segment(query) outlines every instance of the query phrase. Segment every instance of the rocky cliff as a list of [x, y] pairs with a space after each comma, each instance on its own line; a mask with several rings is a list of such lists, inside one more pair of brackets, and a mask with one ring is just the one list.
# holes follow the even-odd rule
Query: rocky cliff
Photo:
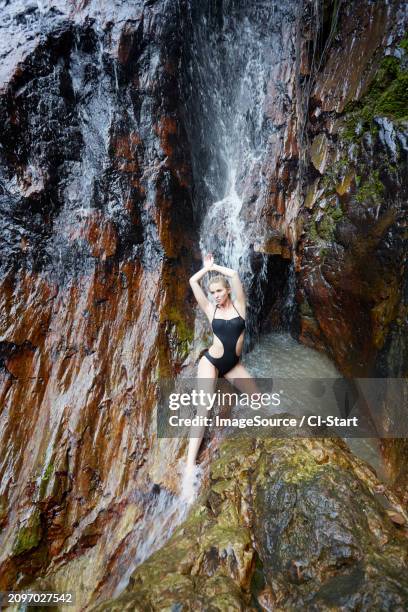
[[[158, 500], [154, 482], [167, 491], [177, 491], [176, 464], [184, 449], [174, 441], [164, 444], [156, 439], [154, 410], [157, 376], [175, 375], [193, 362], [187, 360], [194, 338], [194, 312], [187, 280], [199, 261], [199, 231], [209, 203], [215, 200], [228, 173], [223, 148], [239, 101], [241, 114], [237, 185], [243, 203], [238, 230], [246, 235], [246, 256], [241, 258], [251, 307], [250, 334], [280, 325], [290, 279], [297, 285], [292, 331], [304, 343], [327, 353], [346, 376], [407, 376], [406, 230], [404, 226], [407, 186], [407, 20], [404, 2], [269, 2], [166, 0], [100, 2], [48, 0], [39, 2], [3, 2], [1, 18], [0, 110], [3, 128], [0, 138], [1, 309], [0, 348], [0, 591], [38, 584], [61, 591], [77, 585], [77, 608], [109, 598], [145, 539], [141, 525]], [[193, 606], [213, 604], [214, 609], [245, 609], [256, 601], [265, 609], [342, 604], [333, 594], [346, 585], [364, 610], [383, 597], [390, 610], [407, 602], [400, 571], [405, 554], [404, 529], [392, 526], [375, 498], [372, 476], [333, 442], [327, 460], [341, 489], [341, 503], [328, 484], [330, 477], [313, 457], [320, 445], [290, 443], [290, 470], [279, 443], [252, 448], [245, 471], [276, 459], [278, 466], [257, 493], [229, 492], [236, 486], [230, 471], [216, 487], [216, 463], [205, 499], [165, 548], [137, 571], [125, 597], [132, 609], [155, 609], [164, 602], [175, 602], [173, 577]], [[405, 440], [383, 442], [391, 480], [403, 499], [407, 482]], [[341, 514], [338, 523], [318, 523], [310, 497], [313, 491]], [[355, 488], [371, 519], [354, 505], [352, 529], [341, 507], [350, 502], [346, 487]], [[305, 523], [317, 548], [283, 527], [292, 517]], [[261, 64], [263, 79], [238, 86], [246, 54], [255, 62], [247, 68], [253, 75]], [[304, 461], [312, 467], [295, 505], [297, 466]], [[183, 529], [200, 543], [196, 551], [188, 550]], [[222, 532], [224, 520], [234, 521], [236, 538]], [[170, 595], [164, 594], [161, 571], [169, 572]], [[276, 529], [267, 522], [277, 514], [281, 517]], [[282, 499], [292, 500], [291, 510], [284, 509]], [[246, 522], [246, 502], [254, 520]], [[225, 535], [225, 547], [213, 540]], [[366, 522], [373, 534], [363, 537]], [[320, 548], [327, 565], [317, 559]]]
[[128, 508], [133, 491], [150, 491], [151, 481], [147, 458], [154, 442], [153, 408], [156, 376], [177, 372], [193, 334], [193, 318], [187, 281], [194, 249], [194, 226], [192, 218], [190, 157], [178, 103], [178, 66], [182, 49], [179, 9], [172, 3], [157, 3], [99, 7], [99, 3], [23, 3], [3, 6], [2, 38], [1, 226], [2, 230], [1, 339], [1, 588], [20, 587], [48, 569], [58, 576], [61, 566], [68, 585], [78, 581], [84, 567], [93, 563], [89, 578], [83, 577], [84, 591], [94, 589], [136, 522], [140, 510]]
[[390, 504], [381, 485], [369, 470], [338, 442], [329, 440], [254, 440], [240, 438], [223, 441], [212, 464], [206, 491], [194, 507], [187, 521], [178, 528], [167, 544], [134, 572], [125, 593], [92, 609], [98, 611], [181, 609], [186, 610], [306, 610], [404, 609], [408, 601], [408, 590], [404, 578], [408, 549], [406, 534], [399, 533], [386, 514]]
[[[304, 135], [307, 151], [302, 182], [304, 201], [301, 216], [302, 236], [298, 243], [299, 261], [298, 299], [300, 311], [300, 340], [330, 354], [346, 376], [379, 377], [407, 377], [407, 270], [406, 265], [407, 164], [408, 52], [406, 32], [407, 14], [403, 3], [342, 2], [333, 4], [322, 16], [322, 30], [326, 35], [304, 71], [310, 75]], [[390, 475], [402, 495], [406, 497], [407, 474], [400, 466], [405, 463], [408, 449], [404, 440], [388, 440], [383, 443]], [[304, 20], [305, 31], [312, 30], [310, 20]], [[387, 409], [382, 418], [387, 419]]]

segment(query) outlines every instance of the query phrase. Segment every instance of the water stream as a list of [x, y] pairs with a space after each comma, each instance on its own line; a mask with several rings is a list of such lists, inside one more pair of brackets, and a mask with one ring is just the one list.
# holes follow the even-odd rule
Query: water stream
[[127, 552], [127, 557], [124, 572], [113, 593], [113, 597], [117, 596], [125, 589], [134, 570], [140, 564], [163, 545], [170, 537], [176, 528], [186, 517], [189, 508], [188, 504], [184, 502], [177, 496], [170, 494], [166, 489], [162, 489], [156, 494], [153, 492], [148, 503], [142, 520], [138, 521], [132, 541], [131, 548], [133, 549]]
[[[202, 256], [209, 252], [213, 253], [216, 263], [238, 270], [248, 297], [245, 345], [246, 351], [259, 333], [263, 318], [268, 261], [267, 256], [258, 252], [254, 266], [254, 245], [265, 230], [259, 215], [270, 193], [270, 186], [265, 166], [266, 160], [274, 160], [282, 137], [282, 126], [274, 120], [268, 107], [271, 103], [270, 92], [273, 88], [282, 97], [286, 96], [286, 73], [282, 66], [287, 62], [294, 62], [291, 52], [298, 9], [297, 3], [290, 0], [281, 3], [261, 1], [249, 4], [240, 0], [228, 0], [223, 6], [210, 2], [190, 5], [192, 36], [189, 42], [190, 56], [187, 63], [184, 88], [188, 93], [185, 99], [185, 121], [191, 146], [194, 182], [196, 187], [194, 204], [200, 226], [200, 247]], [[293, 314], [295, 283], [294, 268], [287, 280], [287, 297], [283, 315], [285, 328], [289, 328]], [[198, 314], [195, 345], [202, 348], [200, 342], [205, 334], [206, 322]], [[203, 280], [203, 287], [208, 286], [208, 278]]]

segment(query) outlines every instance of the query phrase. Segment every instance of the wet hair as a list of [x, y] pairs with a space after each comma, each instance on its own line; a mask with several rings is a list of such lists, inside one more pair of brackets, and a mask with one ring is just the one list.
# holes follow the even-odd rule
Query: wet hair
[[213, 283], [221, 283], [224, 288], [230, 290], [231, 288], [229, 283], [226, 277], [222, 275], [217, 275], [209, 279], [208, 285], [209, 289], [210, 287]]

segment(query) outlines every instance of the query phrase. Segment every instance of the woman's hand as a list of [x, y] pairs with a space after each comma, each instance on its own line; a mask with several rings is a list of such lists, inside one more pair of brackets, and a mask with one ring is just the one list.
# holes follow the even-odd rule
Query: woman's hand
[[204, 263], [204, 269], [205, 267], [208, 271], [212, 269], [212, 267], [214, 264], [214, 258], [212, 254], [210, 253], [206, 255], [205, 256], [203, 261]]

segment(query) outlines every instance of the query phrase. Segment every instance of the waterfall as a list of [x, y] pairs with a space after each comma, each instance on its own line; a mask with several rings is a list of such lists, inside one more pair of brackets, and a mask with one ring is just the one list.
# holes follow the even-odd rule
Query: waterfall
[[242, 207], [242, 200], [236, 190], [236, 168], [232, 167], [230, 173], [225, 197], [215, 202], [211, 205], [205, 218], [202, 224], [200, 240], [200, 245], [202, 256], [209, 252], [214, 252], [219, 258], [221, 265], [226, 265], [239, 270], [241, 259], [246, 249], [245, 236], [245, 225], [239, 215]]
[[248, 296], [248, 318], [246, 346], [258, 330], [261, 317], [268, 257], [259, 253], [254, 270], [254, 244], [266, 223], [258, 218], [269, 192], [269, 183], [265, 164], [267, 159], [275, 159], [274, 149], [281, 143], [276, 135], [281, 127], [272, 120], [267, 108], [272, 82], [277, 91], [285, 88], [277, 80], [276, 67], [284, 54], [283, 22], [290, 28], [295, 18], [297, 9], [294, 2], [257, 2], [255, 6], [238, 0], [231, 0], [219, 6], [210, 1], [206, 7], [192, 5], [190, 19], [192, 33], [187, 45], [193, 50], [185, 72], [185, 116], [191, 145], [195, 191], [195, 208], [200, 226], [200, 253], [213, 252], [216, 263], [238, 269]]

